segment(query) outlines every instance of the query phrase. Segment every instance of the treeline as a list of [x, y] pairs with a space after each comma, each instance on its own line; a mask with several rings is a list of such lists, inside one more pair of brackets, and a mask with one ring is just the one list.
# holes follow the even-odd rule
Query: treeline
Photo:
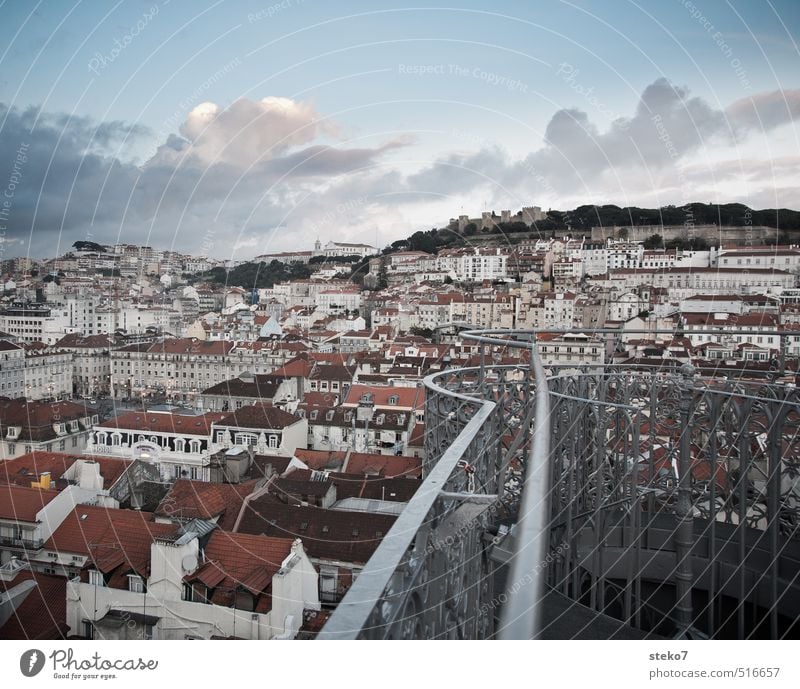
[[221, 267], [216, 267], [196, 278], [201, 281], [210, 282], [223, 285], [240, 287], [246, 289], [269, 288], [280, 282], [309, 278], [313, 270], [307, 264], [299, 263], [286, 264], [276, 260], [270, 262], [252, 262], [244, 263], [229, 269]]
[[548, 220], [556, 225], [556, 229], [577, 228], [588, 230], [592, 227], [601, 226], [683, 225], [687, 223], [697, 225], [717, 225], [737, 227], [754, 226], [762, 226], [779, 228], [787, 231], [800, 230], [800, 212], [789, 209], [775, 209], [753, 210], [743, 204], [736, 203], [719, 205], [699, 203], [691, 203], [684, 206], [666, 206], [659, 208], [619, 207], [614, 205], [584, 205], [570, 211], [549, 211]]

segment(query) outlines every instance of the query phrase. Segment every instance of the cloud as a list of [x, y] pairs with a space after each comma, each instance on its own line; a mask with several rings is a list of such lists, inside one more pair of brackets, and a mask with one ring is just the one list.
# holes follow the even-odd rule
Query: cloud
[[[500, 148], [487, 146], [475, 153], [446, 156], [408, 179], [412, 185], [425, 183], [448, 193], [470, 194], [480, 187], [487, 198], [509, 205], [522, 205], [537, 200], [557, 204], [573, 198], [581, 203], [596, 201], [613, 202], [648, 197], [660, 191], [654, 187], [671, 175], [671, 190], [690, 198], [693, 191], [688, 178], [681, 177], [681, 168], [704, 152], [733, 150], [756, 132], [767, 132], [797, 119], [800, 114], [800, 91], [782, 91], [760, 94], [734, 103], [727, 109], [715, 108], [704, 99], [691, 95], [688, 88], [677, 86], [662, 78], [644, 88], [633, 116], [618, 118], [602, 132], [587, 112], [575, 107], [564, 108], [555, 112], [546, 126], [543, 145], [515, 162]], [[739, 163], [745, 168], [754, 167], [769, 175], [769, 161], [753, 161], [749, 157]], [[705, 180], [714, 180], [713, 171], [708, 170]]]
[[[237, 99], [227, 109], [211, 102], [204, 102], [194, 108], [180, 127], [180, 133], [185, 140], [179, 151], [199, 164], [208, 165], [223, 163], [239, 168], [246, 168], [263, 161], [279, 157], [291, 148], [309, 144], [324, 135], [332, 136], [337, 134], [338, 128], [331, 122], [321, 117], [310, 103], [279, 97], [268, 97], [258, 101], [243, 98]], [[177, 142], [173, 139], [172, 144], [161, 153], [175, 150]]]
[[738, 126], [750, 130], [760, 130], [767, 131], [796, 120], [800, 115], [800, 88], [789, 90], [779, 90], [757, 94], [737, 100], [726, 109], [726, 113], [730, 120]]
[[[225, 256], [235, 245], [234, 235], [245, 226], [274, 227], [293, 201], [315, 191], [321, 199], [334, 197], [337, 180], [369, 170], [391, 152], [409, 145], [410, 140], [400, 138], [371, 147], [350, 147], [323, 142], [325, 138], [339, 135], [336, 124], [325, 120], [307, 103], [272, 97], [257, 101], [238, 100], [226, 108], [204, 102], [189, 113], [178, 134], [171, 134], [142, 166], [124, 158], [131, 145], [151, 134], [147, 129], [118, 122], [97, 123], [90, 119], [0, 106], [0, 160], [12, 161], [21, 143], [27, 152], [6, 224], [7, 245], [30, 238], [31, 255], [51, 255], [66, 250], [76, 239], [87, 238], [108, 243], [123, 240], [196, 251], [201, 244]], [[291, 245], [291, 236], [280, 237]]]
[[[157, 142], [156, 153], [140, 166], [130, 158], [131, 145], [152, 140], [153, 134], [141, 126], [0, 106], [0, 161], [0, 189], [5, 185], [18, 149], [24, 142], [27, 151], [7, 219], [4, 244], [9, 252], [24, 243], [34, 255], [55, 255], [83, 237], [111, 244], [119, 239], [227, 257], [235, 250], [256, 254], [268, 248], [286, 249], [309, 245], [318, 234], [373, 242], [375, 231], [409, 233], [421, 223], [429, 226], [458, 211], [478, 212], [477, 197], [497, 207], [515, 208], [532, 203], [554, 207], [593, 202], [685, 202], [699, 195], [722, 201], [718, 190], [752, 188], [760, 200], [769, 197], [769, 187], [781, 186], [781, 201], [796, 199], [791, 186], [795, 157], [772, 160], [738, 156], [736, 148], [756, 133], [769, 132], [800, 117], [800, 89], [761, 93], [720, 108], [661, 78], [645, 88], [633, 113], [601, 129], [582, 107], [561, 108], [552, 115], [544, 131], [544, 143], [534, 150], [513, 157], [500, 146], [483, 146], [474, 151], [445, 153], [426, 164], [403, 162], [398, 154], [414, 142], [405, 136], [369, 146], [346, 144], [340, 125], [319, 113], [312, 103], [277, 97], [256, 100], [240, 99], [225, 107], [215, 103], [201, 103], [186, 116], [178, 131]], [[703, 163], [709, 150], [714, 153], [714, 163]]]

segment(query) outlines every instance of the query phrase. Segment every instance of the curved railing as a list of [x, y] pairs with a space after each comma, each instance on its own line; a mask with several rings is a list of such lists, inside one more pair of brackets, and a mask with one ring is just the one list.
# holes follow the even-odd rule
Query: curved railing
[[[541, 603], [546, 591], [556, 592], [589, 610], [651, 633], [672, 636], [782, 636], [798, 605], [800, 468], [800, 398], [792, 386], [722, 379], [700, 380], [692, 367], [568, 366], [569, 376], [552, 367], [548, 378], [535, 351], [536, 331], [464, 331], [460, 336], [486, 345], [485, 355], [503, 346], [528, 349], [526, 365], [496, 366], [482, 359], [481, 366], [444, 371], [426, 378], [426, 457], [424, 481], [325, 626], [320, 638], [532, 638], [547, 630]], [[513, 522], [506, 590], [494, 596], [495, 565], [490, 554], [497, 522]]]
[[425, 478], [321, 632], [320, 638], [484, 638], [490, 635], [492, 620], [489, 614], [475, 614], [491, 596], [491, 568], [482, 536], [487, 525], [487, 511], [497, 508], [502, 429], [499, 404], [446, 389], [453, 372], [427, 377]]
[[782, 637], [800, 612], [800, 543], [797, 538], [800, 521], [800, 397], [796, 388], [753, 381], [706, 381], [698, 379], [692, 366], [684, 366], [678, 376], [657, 371], [606, 369], [602, 372], [551, 378], [553, 452], [550, 540], [569, 544], [565, 556], [549, 573], [551, 587], [597, 611], [615, 616], [630, 625], [670, 636]]

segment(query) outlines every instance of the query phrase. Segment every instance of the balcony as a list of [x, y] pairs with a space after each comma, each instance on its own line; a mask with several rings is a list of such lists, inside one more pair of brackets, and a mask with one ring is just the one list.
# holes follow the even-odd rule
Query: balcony
[[795, 634], [800, 608], [800, 394], [794, 386], [763, 380], [702, 377], [690, 366], [662, 368], [599, 366], [545, 372], [533, 347], [531, 332], [462, 332], [465, 339], [531, 350], [530, 366], [483, 366], [445, 371], [426, 378], [426, 478], [323, 629], [320, 638], [595, 638], [782, 638]]
[[5, 537], [0, 537], [0, 546], [15, 548], [22, 548], [28, 550], [38, 550], [42, 548], [44, 540], [40, 538], [23, 538]]

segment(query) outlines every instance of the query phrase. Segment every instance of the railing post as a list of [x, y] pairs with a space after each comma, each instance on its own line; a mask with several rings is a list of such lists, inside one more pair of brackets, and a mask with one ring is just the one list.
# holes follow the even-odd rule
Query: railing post
[[788, 335], [785, 333], [779, 333], [779, 373], [781, 377], [785, 374], [786, 355], [788, 348]]
[[693, 379], [695, 368], [690, 364], [684, 364], [680, 370], [681, 377], [679, 382], [680, 398], [681, 428], [678, 464], [678, 496], [676, 508], [677, 523], [675, 536], [676, 556], [676, 619], [678, 626], [678, 636], [685, 636], [692, 625], [693, 614], [692, 599], [693, 577], [691, 555], [693, 543], [693, 523], [691, 493], [691, 440], [690, 419], [693, 397]]

